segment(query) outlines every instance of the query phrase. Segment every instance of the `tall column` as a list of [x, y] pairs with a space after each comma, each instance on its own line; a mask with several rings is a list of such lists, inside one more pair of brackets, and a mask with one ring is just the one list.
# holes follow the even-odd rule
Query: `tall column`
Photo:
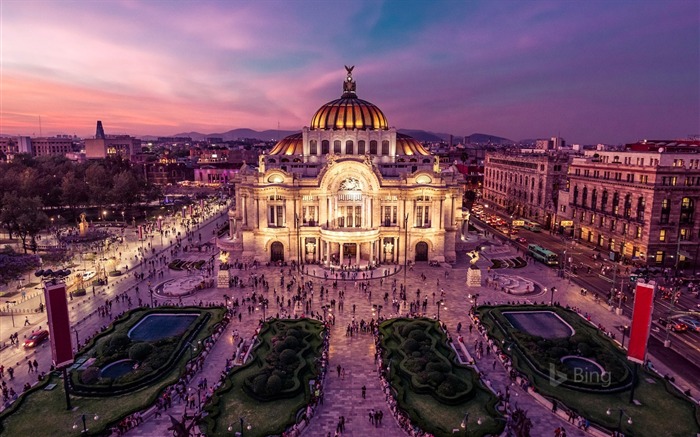
[[260, 228], [260, 206], [259, 204], [260, 202], [258, 197], [256, 197], [255, 200], [255, 219], [256, 225], [255, 223], [256, 228]]
[[319, 260], [319, 261], [323, 260], [324, 249], [324, 245], [325, 243], [319, 236], [318, 241]]
[[356, 243], [356, 255], [355, 264], [358, 265], [359, 265], [360, 259], [360, 255], [362, 243]]
[[342, 265], [343, 265], [344, 254], [343, 247], [343, 243], [338, 243], [339, 245], [339, 264]]

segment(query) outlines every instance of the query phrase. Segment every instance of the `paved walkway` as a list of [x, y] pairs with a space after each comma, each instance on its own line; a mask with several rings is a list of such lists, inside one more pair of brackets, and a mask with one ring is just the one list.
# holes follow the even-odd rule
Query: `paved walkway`
[[[330, 369], [325, 381], [325, 398], [303, 436], [324, 437], [330, 432], [333, 436], [340, 416], [346, 416], [345, 436], [377, 436], [392, 437], [405, 435], [396, 425], [388, 410], [375, 368], [373, 338], [368, 332], [346, 338], [346, 326], [352, 319], [370, 321], [373, 317], [373, 304], [383, 305], [382, 315], [387, 318], [405, 314], [407, 310], [402, 307], [398, 315], [391, 307], [392, 281], [397, 280], [397, 289], [404, 279], [404, 271], [381, 280], [371, 280], [371, 298], [363, 293], [353, 281], [338, 281], [338, 290], [333, 290], [331, 280], [305, 278], [314, 282], [314, 296], [311, 303], [311, 312], [320, 313], [322, 304], [328, 304], [332, 298], [339, 303], [341, 290], [345, 294], [343, 311], [337, 305], [330, 311], [336, 318], [330, 345]], [[467, 261], [461, 260], [454, 266], [431, 267], [422, 262], [405, 274], [409, 300], [416, 300], [416, 289], [421, 289], [421, 301], [427, 296], [429, 301], [426, 315], [434, 318], [437, 314], [437, 301], [444, 290], [446, 308], [441, 310], [440, 317], [455, 338], [457, 324], [461, 323], [466, 346], [471, 354], [475, 356], [474, 343], [481, 338], [475, 330], [469, 335], [468, 311], [471, 305], [468, 294], [479, 293], [479, 303], [503, 303], [515, 300], [537, 302], [548, 302], [550, 297], [543, 294], [520, 297], [506, 294], [490, 287], [466, 287]], [[609, 328], [629, 323], [629, 319], [608, 311], [606, 307], [594, 303], [589, 297], [581, 296], [576, 286], [556, 277], [555, 272], [539, 264], [531, 264], [524, 268], [498, 270], [498, 274], [513, 274], [533, 280], [543, 286], [558, 288], [554, 299], [564, 305], [575, 306], [590, 314], [593, 321]], [[244, 308], [242, 320], [234, 319], [205, 362], [204, 370], [191, 381], [195, 389], [199, 378], [206, 377], [211, 384], [217, 380], [233, 350], [230, 333], [232, 329], [237, 329], [244, 338], [250, 338], [261, 315], [257, 310], [250, 316]], [[533, 423], [532, 436], [551, 436], [555, 428], [565, 426], [568, 436], [581, 436], [586, 435], [537, 402], [517, 386], [511, 386], [511, 402], [526, 410]], [[269, 293], [258, 289], [270, 302], [266, 315], [273, 316], [283, 311], [276, 303], [276, 296], [282, 297], [285, 303], [292, 295], [280, 286], [280, 277], [289, 282], [292, 275], [288, 268], [261, 267], [253, 270], [234, 270], [234, 274], [247, 280], [252, 274], [264, 274], [271, 287]], [[237, 298], [249, 296], [254, 290], [252, 286], [241, 289], [208, 289], [184, 298], [182, 303], [221, 302], [224, 294]], [[493, 364], [495, 356], [483, 356], [477, 363], [495, 389], [504, 392], [509, 381], [500, 363]], [[170, 418], [165, 414], [157, 419], [152, 417], [128, 435], [161, 437], [169, 434]], [[383, 424], [378, 430], [368, 421], [368, 413], [371, 408], [383, 410], [384, 415]], [[135, 297], [131, 281], [126, 279], [115, 285], [109, 296], [126, 291]], [[82, 334], [109, 320], [100, 320], [95, 316], [85, 323]], [[26, 367], [22, 367], [14, 387], [21, 387], [26, 377]], [[183, 405], [175, 405], [168, 413], [181, 417], [184, 412]], [[341, 365], [345, 370], [345, 377], [337, 377], [336, 365]], [[332, 290], [320, 300], [320, 286]], [[488, 260], [480, 260], [478, 265], [484, 262], [482, 272], [485, 277]], [[183, 274], [167, 271], [165, 279]], [[362, 385], [367, 387], [366, 400], [361, 398]], [[664, 374], [669, 372], [661, 364], [654, 363]], [[3, 362], [14, 362], [14, 356], [8, 359], [2, 352]], [[383, 300], [384, 293], [389, 293], [389, 303]], [[6, 327], [9, 320], [3, 318], [1, 327]], [[474, 246], [481, 241], [474, 239]], [[47, 366], [44, 360], [42, 370]]]

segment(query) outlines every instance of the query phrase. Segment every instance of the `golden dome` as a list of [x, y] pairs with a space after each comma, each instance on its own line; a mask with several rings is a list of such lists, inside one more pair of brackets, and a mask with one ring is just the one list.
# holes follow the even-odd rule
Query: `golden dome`
[[269, 153], [271, 155], [301, 155], [303, 152], [303, 133], [295, 133], [284, 138], [277, 143]]
[[348, 74], [343, 84], [343, 94], [341, 98], [327, 103], [317, 110], [312, 119], [310, 129], [330, 130], [349, 129], [372, 130], [388, 130], [388, 123], [386, 117], [378, 107], [371, 103], [358, 98], [355, 92], [356, 88], [356, 84], [352, 78], [352, 70], [354, 67], [346, 67]]
[[431, 154], [423, 146], [422, 144], [412, 137], [401, 133], [397, 133], [396, 140], [396, 149], [397, 155], [415, 155], [428, 156]]

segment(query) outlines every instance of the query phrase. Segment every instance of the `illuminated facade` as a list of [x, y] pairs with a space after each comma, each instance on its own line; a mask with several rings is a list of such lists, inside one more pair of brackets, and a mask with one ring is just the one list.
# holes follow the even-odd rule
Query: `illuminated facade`
[[362, 266], [405, 261], [403, 256], [412, 261], [455, 261], [455, 242], [461, 233], [463, 187], [460, 174], [452, 168], [440, 171], [439, 162], [415, 139], [396, 132], [378, 107], [357, 97], [351, 67], [347, 73], [341, 98], [323, 105], [312, 117], [310, 126], [279, 141], [269, 154], [260, 156], [257, 169], [244, 165], [234, 179], [236, 206], [229, 211], [230, 235], [219, 242], [220, 248], [231, 251], [231, 260], [271, 262], [297, 260], [307, 263]]
[[574, 158], [569, 168], [569, 189], [559, 197], [566, 200], [559, 205], [559, 219], [572, 221], [576, 238], [628, 259], [664, 266], [697, 270], [700, 253], [700, 223], [695, 215], [695, 205], [700, 199], [700, 160], [698, 153], [700, 141], [675, 141], [642, 142], [626, 145], [625, 151], [587, 151], [584, 157]]

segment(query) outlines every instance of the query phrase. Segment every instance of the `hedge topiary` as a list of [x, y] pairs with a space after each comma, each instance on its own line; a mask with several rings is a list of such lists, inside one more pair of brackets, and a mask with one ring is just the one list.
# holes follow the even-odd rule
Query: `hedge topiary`
[[132, 345], [129, 349], [128, 355], [130, 359], [140, 362], [144, 361], [153, 351], [153, 347], [150, 343], [146, 342], [140, 342]]
[[89, 367], [80, 373], [80, 379], [84, 384], [93, 384], [97, 382], [100, 376], [100, 369], [96, 367]]

